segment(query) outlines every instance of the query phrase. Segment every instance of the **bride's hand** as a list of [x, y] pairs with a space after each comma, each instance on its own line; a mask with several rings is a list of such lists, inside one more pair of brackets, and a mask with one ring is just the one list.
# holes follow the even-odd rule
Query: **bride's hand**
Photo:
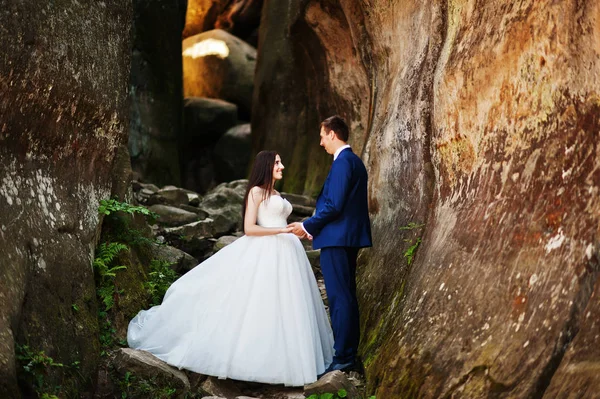
[[280, 229], [279, 233], [290, 233], [292, 232], [292, 228], [290, 227], [286, 227], [281, 229]]

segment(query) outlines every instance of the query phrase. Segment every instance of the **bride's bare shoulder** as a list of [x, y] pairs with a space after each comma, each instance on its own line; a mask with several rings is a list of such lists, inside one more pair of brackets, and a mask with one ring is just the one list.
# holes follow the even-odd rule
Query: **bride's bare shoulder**
[[266, 190], [258, 186], [253, 186], [249, 193], [251, 197], [252, 195], [253, 200], [258, 202], [261, 201], [265, 194]]

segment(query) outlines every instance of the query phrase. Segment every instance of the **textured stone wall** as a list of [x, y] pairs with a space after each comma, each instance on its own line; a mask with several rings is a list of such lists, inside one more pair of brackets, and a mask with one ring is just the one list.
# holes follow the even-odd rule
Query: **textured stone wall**
[[133, 169], [145, 180], [159, 185], [180, 184], [181, 179], [179, 151], [183, 134], [183, 85], [181, 36], [185, 20], [186, 0], [167, 1], [161, 0], [135, 0], [134, 5], [132, 60], [130, 93], [131, 99], [131, 119], [128, 144]]
[[277, 148], [288, 163], [284, 191], [315, 192], [321, 186], [329, 159], [318, 146], [318, 121], [336, 112], [348, 118], [352, 128], [351, 144], [367, 163], [374, 246], [360, 254], [360, 298], [362, 313], [362, 356], [366, 366], [369, 390], [381, 398], [414, 397], [522, 398], [527, 397], [592, 397], [600, 386], [598, 306], [600, 230], [600, 120], [600, 5], [593, 1], [525, 1], [517, 3], [461, 1], [438, 2], [340, 1], [294, 1], [288, 9], [273, 1], [265, 1], [254, 100], [266, 106], [253, 114], [254, 149]]
[[68, 364], [81, 360], [79, 381], [74, 373], [63, 380], [58, 377], [59, 368], [52, 368], [45, 378], [49, 384], [62, 384], [67, 394], [91, 392], [95, 380], [99, 350], [92, 262], [98, 223], [97, 202], [111, 193], [110, 172], [116, 148], [126, 141], [129, 112], [127, 98], [130, 64], [130, 33], [132, 10], [131, 3], [118, 1], [88, 2], [64, 1], [36, 3], [24, 0], [0, 1], [0, 34], [2, 38], [0, 67], [0, 269], [0, 397], [18, 397], [15, 343], [26, 344], [34, 351], [43, 351], [57, 362]]

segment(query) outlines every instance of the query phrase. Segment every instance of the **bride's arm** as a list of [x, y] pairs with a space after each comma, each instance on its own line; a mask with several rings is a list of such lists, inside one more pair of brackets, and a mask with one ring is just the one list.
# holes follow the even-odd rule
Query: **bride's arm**
[[258, 187], [253, 187], [248, 196], [248, 201], [244, 221], [244, 231], [247, 236], [265, 236], [291, 232], [291, 228], [286, 227], [280, 228], [269, 228], [260, 226], [256, 224], [258, 211], [258, 208], [263, 199], [262, 189]]

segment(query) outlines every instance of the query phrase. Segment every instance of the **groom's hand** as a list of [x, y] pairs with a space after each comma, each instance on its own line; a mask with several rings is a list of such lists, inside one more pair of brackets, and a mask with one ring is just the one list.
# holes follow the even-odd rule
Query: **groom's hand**
[[301, 239], [304, 238], [313, 239], [311, 238], [313, 237], [306, 233], [306, 232], [303, 228], [301, 223], [297, 222], [294, 222], [287, 225], [288, 228], [291, 228], [291, 232]]

